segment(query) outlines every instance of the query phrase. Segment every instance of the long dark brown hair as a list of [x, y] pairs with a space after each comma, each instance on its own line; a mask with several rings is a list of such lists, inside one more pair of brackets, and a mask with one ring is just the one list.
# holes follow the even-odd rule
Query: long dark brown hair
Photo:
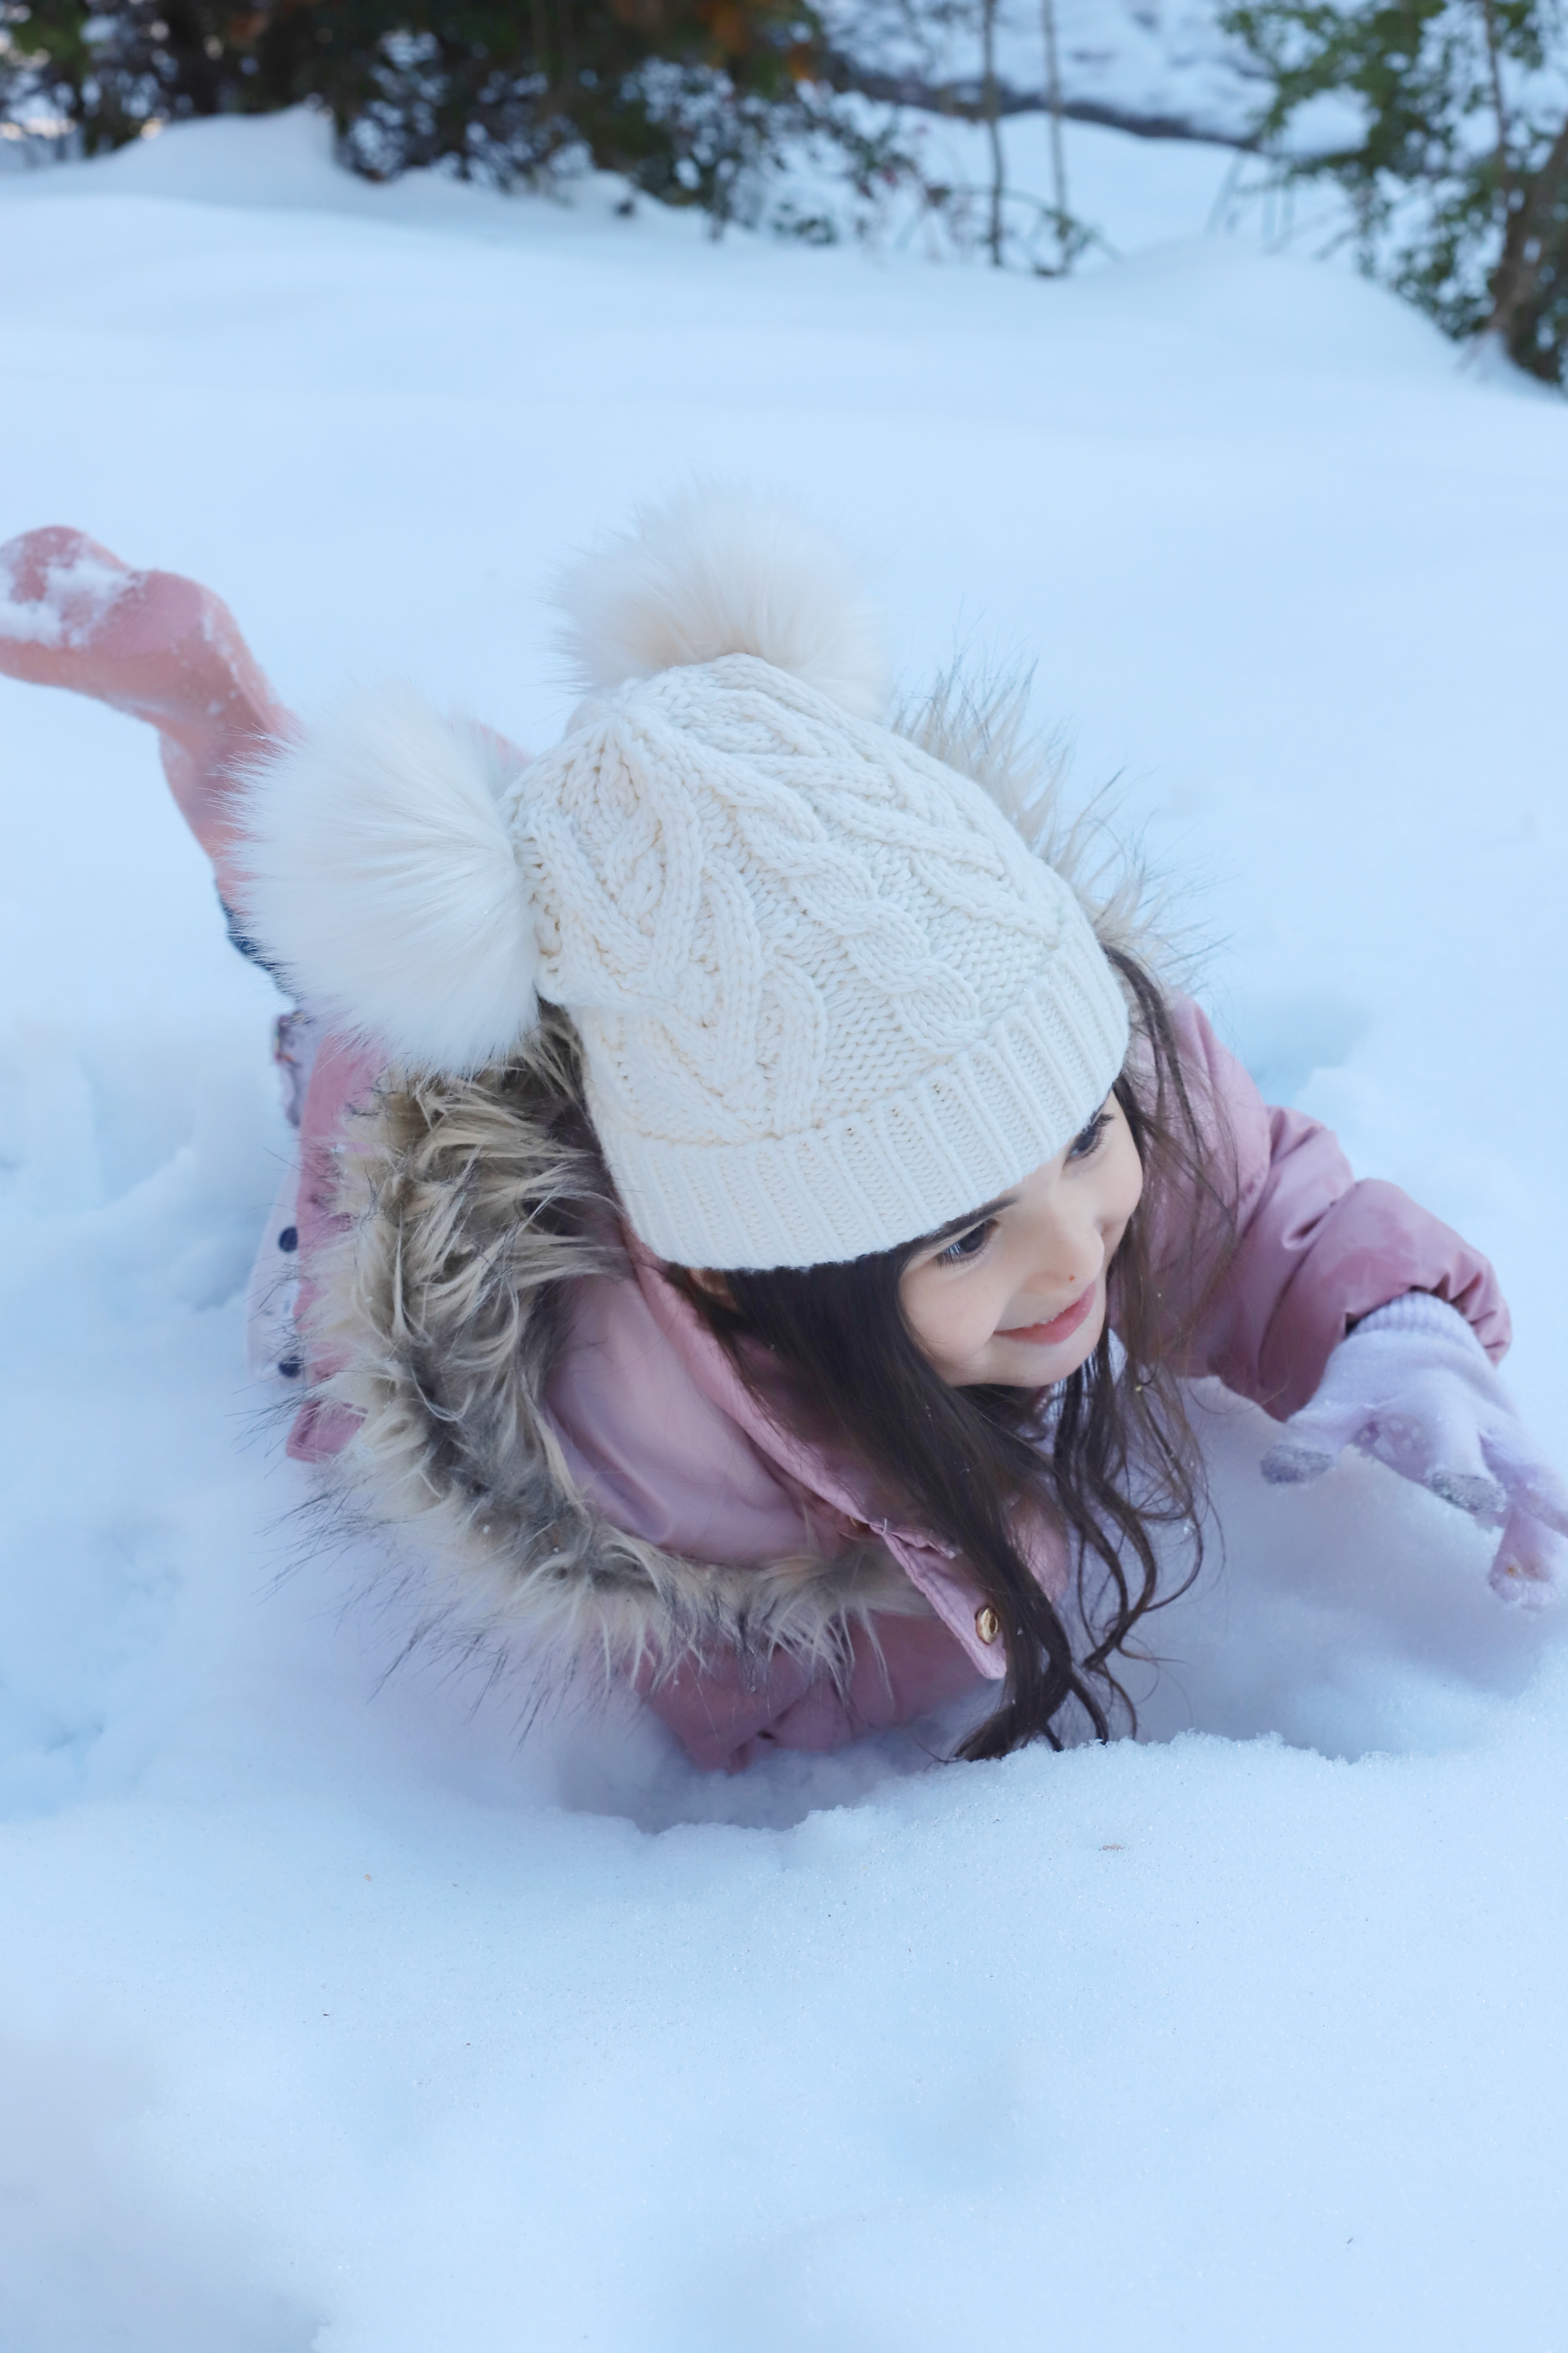
[[[900, 1280], [920, 1240], [839, 1265], [725, 1273], [718, 1287], [670, 1271], [748, 1379], [750, 1349], [759, 1342], [797, 1383], [805, 1416], [859, 1456], [892, 1498], [961, 1556], [997, 1620], [1008, 1667], [1002, 1703], [960, 1752], [971, 1757], [995, 1757], [1039, 1736], [1060, 1747], [1059, 1718], [1073, 1706], [1096, 1738], [1109, 1738], [1114, 1710], [1136, 1716], [1111, 1664], [1149, 1611], [1184, 1589], [1202, 1564], [1200, 1461], [1177, 1383], [1184, 1341], [1229, 1248], [1233, 1192], [1210, 1105], [1195, 1102], [1163, 991], [1132, 955], [1107, 948], [1129, 994], [1134, 1043], [1114, 1090], [1142, 1161], [1145, 1188], [1111, 1266], [1108, 1325], [1086, 1364], [1047, 1393], [945, 1384], [917, 1345], [900, 1309]], [[1041, 1513], [1064, 1533], [1077, 1567], [1079, 1641], [1022, 1556], [1017, 1537], [1021, 1514]], [[1184, 1544], [1185, 1571], [1163, 1594], [1155, 1532], [1174, 1528]], [[1178, 1325], [1163, 1301], [1163, 1270], [1181, 1264], [1187, 1310]]]

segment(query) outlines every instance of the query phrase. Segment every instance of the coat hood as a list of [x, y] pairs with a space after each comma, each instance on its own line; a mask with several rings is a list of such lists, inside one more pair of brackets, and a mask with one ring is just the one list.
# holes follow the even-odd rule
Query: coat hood
[[795, 1482], [799, 1510], [784, 1503], [790, 1472], [779, 1462], [781, 1518], [796, 1541], [763, 1559], [709, 1560], [627, 1532], [550, 1407], [552, 1382], [573, 1344], [574, 1308], [586, 1286], [637, 1282], [611, 1189], [582, 1108], [574, 1035], [565, 1018], [549, 1008], [525, 1056], [468, 1079], [384, 1080], [348, 1123], [332, 1159], [332, 1235], [314, 1256], [307, 1321], [315, 1377], [308, 1416], [331, 1437], [295, 1451], [331, 1458], [331, 1491], [345, 1511], [398, 1537], [431, 1571], [431, 1620], [458, 1633], [521, 1638], [531, 1651], [616, 1673], [668, 1672], [722, 1648], [762, 1662], [782, 1647], [813, 1664], [845, 1665], [850, 1628], [884, 1610], [922, 1613], [928, 1607], [888, 1549], [855, 1514], [847, 1491], [831, 1502]]

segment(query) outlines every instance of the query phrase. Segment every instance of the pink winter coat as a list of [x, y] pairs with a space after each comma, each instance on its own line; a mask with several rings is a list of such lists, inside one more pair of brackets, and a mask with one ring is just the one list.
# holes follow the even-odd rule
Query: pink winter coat
[[[636, 1244], [630, 1278], [579, 1280], [572, 1328], [549, 1384], [546, 1409], [576, 1486], [615, 1527], [700, 1562], [760, 1563], [868, 1532], [878, 1535], [929, 1607], [930, 1615], [880, 1614], [870, 1635], [858, 1631], [847, 1683], [782, 1652], [766, 1676], [721, 1655], [646, 1682], [647, 1699], [698, 1765], [738, 1769], [773, 1745], [818, 1751], [916, 1716], [1005, 1670], [975, 1626], [980, 1598], [958, 1563], [921, 1531], [891, 1524], [858, 1465], [790, 1436], [760, 1407], [711, 1334]], [[1432, 1292], [1464, 1314], [1494, 1360], [1509, 1345], [1509, 1315], [1489, 1262], [1391, 1184], [1355, 1180], [1331, 1133], [1299, 1112], [1269, 1108], [1194, 1003], [1175, 1008], [1181, 1049], [1234, 1138], [1238, 1243], [1177, 1371], [1213, 1376], [1282, 1420], [1311, 1397], [1331, 1349], [1355, 1320], [1411, 1290]], [[298, 1231], [306, 1303], [314, 1254], [341, 1224], [334, 1213], [333, 1147], [348, 1107], [371, 1092], [377, 1065], [329, 1036], [318, 1055], [302, 1116]], [[342, 1445], [355, 1425], [343, 1411], [308, 1403], [296, 1421], [289, 1451], [320, 1462]], [[1186, 1324], [1195, 1271], [1173, 1260], [1166, 1273], [1173, 1333]], [[1060, 1590], [1067, 1565], [1044, 1547], [1033, 1565], [1048, 1589]]]

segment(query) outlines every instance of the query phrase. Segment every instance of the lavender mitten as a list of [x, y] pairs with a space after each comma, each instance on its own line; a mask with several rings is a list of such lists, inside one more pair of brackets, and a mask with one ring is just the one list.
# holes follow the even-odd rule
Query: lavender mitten
[[1506, 1599], [1534, 1604], [1568, 1587], [1568, 1493], [1525, 1431], [1506, 1388], [1464, 1317], [1433, 1295], [1414, 1292], [1365, 1317], [1332, 1352], [1318, 1389], [1308, 1405], [1289, 1419], [1260, 1467], [1270, 1484], [1298, 1483], [1321, 1476], [1350, 1444], [1502, 1534], [1489, 1581]]

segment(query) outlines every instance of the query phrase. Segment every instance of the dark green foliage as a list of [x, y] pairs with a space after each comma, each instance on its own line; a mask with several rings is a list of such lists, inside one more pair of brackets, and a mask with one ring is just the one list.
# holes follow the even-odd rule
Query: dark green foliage
[[[1258, 129], [1289, 180], [1332, 179], [1351, 199], [1364, 267], [1413, 300], [1456, 338], [1491, 333], [1519, 364], [1549, 381], [1562, 381], [1568, 345], [1568, 50], [1556, 0], [1351, 0], [1340, 7], [1317, 0], [1241, 0], [1222, 11], [1222, 22], [1266, 70], [1273, 94]], [[1303, 108], [1333, 100], [1345, 128], [1320, 144]]]
[[812, 6], [791, 0], [263, 0], [254, 7], [212, 0], [111, 0], [96, 11], [77, 0], [16, 0], [0, 7], [10, 47], [0, 54], [0, 115], [21, 101], [72, 128], [88, 154], [129, 142], [147, 124], [223, 113], [264, 111], [313, 100], [331, 109], [345, 160], [374, 177], [434, 163], [504, 185], [534, 179], [568, 161], [619, 171], [649, 195], [728, 215], [745, 175], [789, 137], [818, 127], [810, 90], [825, 67], [821, 26]]

